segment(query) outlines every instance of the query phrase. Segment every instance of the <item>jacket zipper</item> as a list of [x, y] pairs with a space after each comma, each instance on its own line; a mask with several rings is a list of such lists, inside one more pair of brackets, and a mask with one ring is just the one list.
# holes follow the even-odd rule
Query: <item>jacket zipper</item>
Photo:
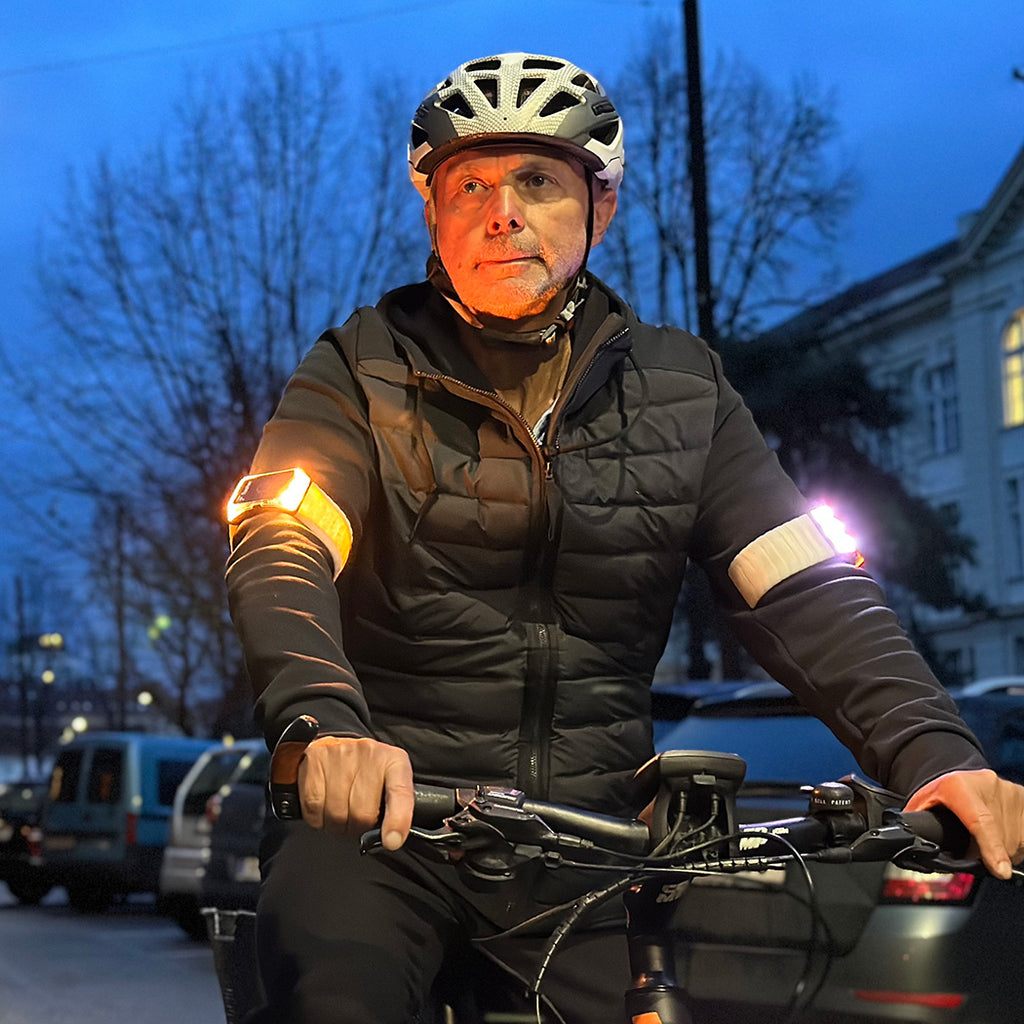
[[[628, 334], [629, 329], [626, 325], [610, 336], [598, 346], [584, 367], [578, 378], [572, 383], [571, 390], [563, 390], [563, 395], [553, 408], [549, 423], [549, 439], [547, 447], [552, 452], [557, 454], [559, 450], [558, 438], [561, 428], [561, 415], [565, 407], [570, 404], [573, 397], [585, 381], [598, 361], [598, 357], [608, 348]], [[548, 480], [553, 479], [553, 472], [551, 468], [551, 459], [545, 454], [545, 462]]]
[[554, 613], [550, 596], [550, 585], [553, 574], [556, 510], [550, 509], [548, 499], [555, 486], [551, 453], [557, 454], [561, 414], [593, 369], [600, 354], [629, 332], [626, 326], [598, 345], [569, 389], [556, 402], [548, 422], [548, 443], [542, 444], [527, 420], [495, 393], [475, 387], [448, 375], [412, 371], [422, 379], [430, 380], [482, 399], [484, 404], [505, 410], [522, 426], [533, 443], [532, 450], [540, 465], [537, 511], [530, 531], [531, 545], [526, 557], [536, 568], [527, 584], [533, 591], [531, 603], [532, 620], [524, 623], [527, 634], [527, 676], [521, 714], [517, 782], [530, 797], [548, 798], [550, 782], [550, 742], [553, 725], [557, 680], [554, 652]]

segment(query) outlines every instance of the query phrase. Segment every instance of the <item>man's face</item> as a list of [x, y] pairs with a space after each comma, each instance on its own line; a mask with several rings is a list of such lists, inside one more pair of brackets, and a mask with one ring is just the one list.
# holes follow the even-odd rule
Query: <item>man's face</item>
[[[527, 326], [562, 298], [584, 260], [589, 199], [586, 176], [580, 164], [543, 150], [528, 150], [520, 146], [471, 149], [450, 157], [437, 169], [426, 217], [433, 218], [437, 250], [461, 301], [485, 322], [493, 318]], [[594, 245], [601, 239], [615, 209], [615, 193], [601, 193], [595, 203]]]

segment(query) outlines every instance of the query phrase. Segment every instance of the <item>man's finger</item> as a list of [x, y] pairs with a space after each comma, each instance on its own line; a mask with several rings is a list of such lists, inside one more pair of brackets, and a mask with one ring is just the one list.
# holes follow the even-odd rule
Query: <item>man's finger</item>
[[414, 792], [412, 769], [407, 757], [401, 756], [389, 760], [384, 772], [385, 800], [385, 811], [381, 828], [384, 849], [397, 850], [405, 841], [412, 823], [415, 799]]

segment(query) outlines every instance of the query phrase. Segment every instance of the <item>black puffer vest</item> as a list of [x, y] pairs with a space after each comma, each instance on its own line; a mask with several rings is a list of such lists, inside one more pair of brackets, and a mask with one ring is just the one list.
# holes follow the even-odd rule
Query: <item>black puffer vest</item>
[[327, 338], [353, 370], [362, 392], [378, 477], [351, 563], [341, 577], [344, 648], [362, 684], [376, 734], [408, 750], [418, 774], [448, 779], [513, 780], [529, 794], [581, 805], [624, 806], [629, 776], [651, 753], [648, 689], [667, 636], [681, 581], [720, 393], [717, 370], [703, 342], [683, 332], [642, 326], [617, 300], [595, 288], [574, 345], [569, 373], [543, 444], [452, 349], [452, 335], [436, 336], [443, 317], [422, 315], [432, 296], [417, 287], [393, 294]]

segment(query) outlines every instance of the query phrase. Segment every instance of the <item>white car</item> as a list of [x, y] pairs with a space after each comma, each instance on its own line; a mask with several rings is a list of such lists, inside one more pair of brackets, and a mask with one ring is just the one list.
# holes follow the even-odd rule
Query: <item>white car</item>
[[201, 754], [177, 789], [170, 820], [168, 839], [161, 866], [159, 884], [159, 898], [161, 907], [186, 933], [195, 938], [205, 938], [206, 927], [199, 908], [201, 884], [209, 856], [210, 824], [206, 817], [206, 802], [240, 772], [245, 770], [255, 753], [266, 748], [262, 740], [239, 740], [230, 745], [218, 745]]

